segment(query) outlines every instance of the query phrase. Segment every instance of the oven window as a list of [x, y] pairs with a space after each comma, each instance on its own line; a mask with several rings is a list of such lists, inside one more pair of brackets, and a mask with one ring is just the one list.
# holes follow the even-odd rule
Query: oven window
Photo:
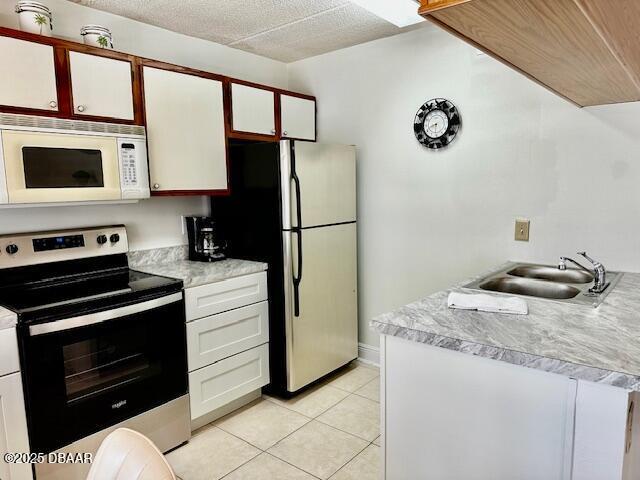
[[67, 188], [104, 187], [104, 183], [102, 163], [102, 154], [101, 150], [24, 146], [22, 150], [26, 188]]
[[159, 372], [159, 366], [148, 357], [148, 348], [145, 332], [134, 329], [128, 329], [117, 334], [104, 335], [64, 345], [62, 349], [64, 364], [66, 395], [67, 403], [78, 401], [132, 382], [138, 382]]

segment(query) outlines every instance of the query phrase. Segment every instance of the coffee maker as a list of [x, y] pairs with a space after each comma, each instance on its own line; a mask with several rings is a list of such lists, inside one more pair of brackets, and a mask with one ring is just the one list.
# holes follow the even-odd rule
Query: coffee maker
[[196, 217], [186, 217], [187, 229], [189, 245], [189, 260], [205, 262], [212, 262], [222, 260], [226, 258], [225, 253], [226, 245], [221, 242], [217, 232], [215, 223], [211, 217], [200, 216]]

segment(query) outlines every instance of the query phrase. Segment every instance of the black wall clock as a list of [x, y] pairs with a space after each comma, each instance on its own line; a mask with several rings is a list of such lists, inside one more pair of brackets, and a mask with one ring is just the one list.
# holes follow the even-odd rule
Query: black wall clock
[[422, 105], [415, 116], [414, 125], [414, 132], [419, 142], [428, 148], [433, 149], [439, 149], [445, 147], [451, 143], [456, 136], [461, 126], [461, 117], [456, 107], [448, 100], [441, 98], [436, 98], [428, 101]]

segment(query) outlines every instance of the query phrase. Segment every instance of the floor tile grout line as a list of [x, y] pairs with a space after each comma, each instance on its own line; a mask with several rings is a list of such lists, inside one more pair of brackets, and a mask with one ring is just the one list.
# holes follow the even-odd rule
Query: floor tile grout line
[[320, 423], [321, 423], [326, 426], [330, 427], [341, 432], [355, 437], [360, 440], [367, 442], [372, 442], [372, 440], [369, 440], [351, 432], [346, 431], [318, 419], [313, 419], [315, 420]]
[[358, 456], [366, 450], [371, 444], [368, 444], [354, 456], [345, 463], [334, 472], [328, 479], [329, 480], [332, 478], [341, 470]]
[[[270, 398], [265, 398], [265, 400], [269, 401], [274, 404], [281, 407], [293, 412], [297, 413], [313, 420], [327, 411], [332, 408], [346, 398], [347, 397], [344, 397], [324, 410], [316, 416], [312, 417], [309, 416], [301, 413], [299, 411], [291, 409], [291, 408], [285, 405], [282, 405], [274, 401]], [[348, 393], [346, 391], [339, 389], [340, 391]]]
[[232, 473], [255, 459], [263, 453], [265, 453], [265, 452], [259, 449], [260, 450], [258, 454], [252, 457], [237, 467], [233, 469], [221, 477], [219, 477], [219, 480], [222, 480], [227, 477]]
[[[323, 422], [320, 422], [316, 419], [312, 419], [312, 420], [299, 428], [295, 431], [284, 437], [273, 446], [270, 449], [276, 446], [284, 440], [299, 430], [313, 421], [317, 421], [323, 425], [351, 436], [355, 437], [356, 439], [368, 442], [368, 441], [351, 433], [346, 432]], [[369, 442], [364, 448], [346, 462], [343, 466], [350, 462], [352, 460], [364, 450], [373, 442]], [[265, 452], [287, 463], [285, 460], [275, 455], [267, 450]], [[306, 472], [307, 471], [294, 464], [292, 462], [291, 465]], [[312, 474], [310, 474], [317, 478], [319, 478]], [[335, 475], [336, 471], [331, 476]]]
[[[304, 415], [305, 417], [323, 424], [341, 432], [351, 435], [361, 440], [372, 443], [377, 437], [378, 439], [379, 433], [373, 440], [369, 440], [351, 432], [346, 431], [325, 422], [319, 419], [322, 415], [338, 405], [347, 399], [351, 396], [355, 395], [361, 398], [367, 398], [361, 396], [354, 393], [351, 393], [339, 401], [335, 404], [325, 410], [317, 416], [312, 418]], [[302, 426], [297, 429], [281, 439], [274, 445], [271, 448], [279, 443], [293, 433], [303, 427]], [[378, 404], [380, 403], [369, 399], [368, 400]], [[272, 402], [276, 405], [280, 406], [278, 403]], [[288, 408], [286, 407], [282, 406], [284, 408]], [[305, 425], [309, 423], [308, 421]]]
[[322, 478], [315, 475], [300, 467], [286, 460], [276, 456], [272, 454], [267, 451], [264, 452], [264, 453], [293, 467], [305, 473], [306, 473], [316, 479], [322, 480]]
[[221, 430], [250, 445], [255, 448], [259, 449], [262, 452], [266, 453], [272, 448], [283, 440], [291, 435], [309, 423], [315, 419], [313, 419], [305, 416], [306, 422], [302, 425], [291, 432], [281, 439], [277, 441], [277, 442], [266, 449], [263, 449], [253, 444], [239, 436], [220, 427], [216, 427]]

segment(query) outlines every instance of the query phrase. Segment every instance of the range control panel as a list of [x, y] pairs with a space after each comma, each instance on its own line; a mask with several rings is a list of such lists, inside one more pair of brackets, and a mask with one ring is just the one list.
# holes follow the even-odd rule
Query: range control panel
[[34, 252], [46, 251], [70, 248], [77, 248], [85, 246], [84, 239], [84, 235], [80, 234], [75, 235], [57, 236], [53, 237], [37, 238], [32, 240]]
[[0, 236], [0, 269], [60, 261], [124, 253], [128, 253], [128, 246], [126, 229], [124, 225], [114, 225], [116, 226], [94, 227], [81, 229], [39, 232]]

